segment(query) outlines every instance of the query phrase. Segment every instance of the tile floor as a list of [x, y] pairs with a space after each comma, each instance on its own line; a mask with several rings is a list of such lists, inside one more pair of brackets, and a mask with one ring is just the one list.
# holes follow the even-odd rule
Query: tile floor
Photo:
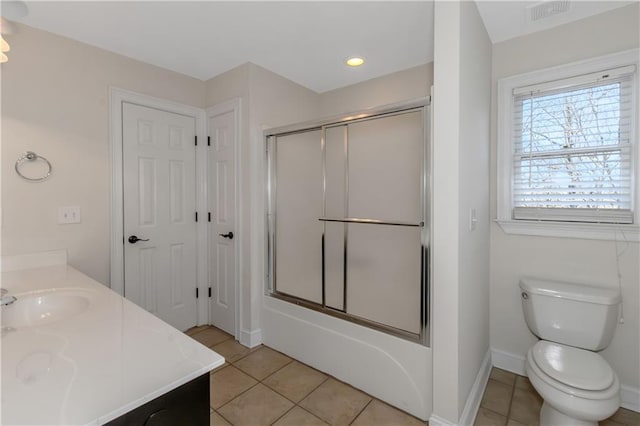
[[[427, 423], [394, 408], [334, 378], [301, 363], [265, 346], [249, 349], [239, 344], [228, 334], [216, 328], [204, 326], [188, 330], [187, 334], [224, 356], [227, 362], [211, 373], [211, 425], [274, 425], [278, 426], [331, 425], [379, 426], [386, 425], [426, 425]], [[527, 379], [506, 371], [493, 368], [474, 426], [537, 426], [542, 401]], [[601, 426], [640, 426], [640, 414], [621, 408], [614, 416], [600, 423]]]

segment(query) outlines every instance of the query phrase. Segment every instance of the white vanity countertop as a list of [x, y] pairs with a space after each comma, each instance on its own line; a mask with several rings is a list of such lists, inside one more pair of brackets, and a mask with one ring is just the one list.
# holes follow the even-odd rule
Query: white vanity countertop
[[[65, 265], [11, 271], [2, 273], [2, 286], [19, 299], [11, 305], [2, 307], [1, 372], [1, 425], [102, 425], [223, 364], [224, 358], [78, 271]], [[37, 301], [36, 293], [47, 296], [64, 296], [59, 299], [49, 298], [53, 306], [51, 317], [43, 317], [41, 312], [24, 313], [24, 307]], [[64, 303], [64, 313], [56, 314], [55, 303]], [[32, 326], [20, 326], [29, 316]]]

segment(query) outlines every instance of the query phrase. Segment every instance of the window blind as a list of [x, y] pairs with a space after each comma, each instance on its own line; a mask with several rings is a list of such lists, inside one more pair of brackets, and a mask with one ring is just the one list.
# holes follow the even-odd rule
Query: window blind
[[633, 154], [632, 150], [633, 88], [634, 66], [514, 90], [514, 144], [512, 198], [514, 219], [619, 223], [632, 223], [632, 186]]

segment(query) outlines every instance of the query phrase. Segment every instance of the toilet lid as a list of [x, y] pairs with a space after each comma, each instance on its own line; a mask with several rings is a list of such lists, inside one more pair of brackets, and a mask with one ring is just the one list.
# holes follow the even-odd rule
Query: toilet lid
[[611, 386], [614, 381], [614, 372], [606, 361], [597, 353], [548, 341], [539, 341], [533, 348], [532, 354], [534, 360], [542, 371], [557, 381], [576, 388], [595, 391], [606, 389]]

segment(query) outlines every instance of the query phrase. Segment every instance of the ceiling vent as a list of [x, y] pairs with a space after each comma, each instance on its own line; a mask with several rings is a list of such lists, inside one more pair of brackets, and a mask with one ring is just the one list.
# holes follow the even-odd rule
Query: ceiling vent
[[533, 5], [528, 7], [528, 17], [531, 22], [536, 22], [559, 14], [568, 12], [570, 8], [570, 1], [566, 0], [559, 0], [555, 1], [544, 1]]

